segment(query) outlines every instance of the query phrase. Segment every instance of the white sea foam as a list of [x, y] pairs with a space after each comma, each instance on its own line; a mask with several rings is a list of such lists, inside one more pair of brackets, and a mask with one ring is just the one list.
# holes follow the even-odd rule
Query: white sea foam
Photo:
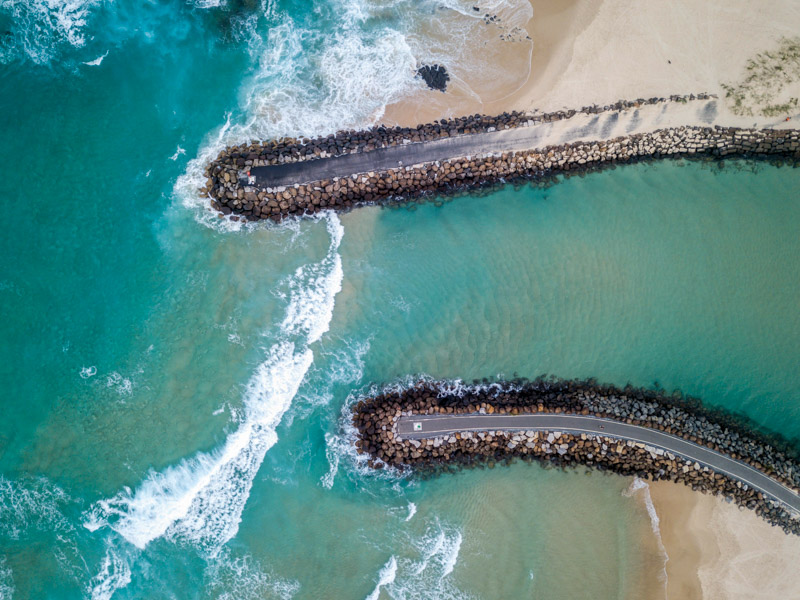
[[328, 27], [310, 29], [300, 26], [289, 15], [279, 14], [270, 6], [266, 7], [268, 26], [252, 17], [239, 27], [239, 36], [245, 37], [255, 69], [254, 75], [243, 84], [241, 109], [234, 115], [228, 115], [224, 124], [209, 135], [195, 159], [188, 162], [186, 173], [176, 181], [175, 194], [183, 205], [195, 210], [199, 221], [214, 228], [229, 227], [208, 210], [208, 199], [199, 197], [198, 190], [205, 183], [204, 168], [225, 146], [257, 139], [271, 139], [287, 136], [318, 136], [346, 128], [361, 128], [375, 123], [383, 116], [386, 106], [407, 94], [420, 84], [414, 77], [417, 60], [404, 33], [394, 28], [375, 29], [363, 25], [365, 15], [380, 8], [362, 0], [342, 3], [341, 10], [335, 10], [337, 22]]
[[87, 379], [96, 375], [97, 371], [96, 366], [91, 366], [89, 367], [82, 367], [80, 371], [80, 375], [82, 379]]
[[109, 51], [106, 51], [104, 54], [95, 59], [91, 61], [85, 62], [82, 64], [89, 66], [100, 66], [104, 58], [108, 55]]
[[441, 524], [437, 521], [419, 538], [409, 540], [418, 558], [398, 558], [396, 567], [391, 572], [391, 581], [388, 581], [389, 570], [385, 566], [381, 573], [387, 572], [387, 582], [376, 587], [376, 592], [383, 588], [392, 599], [419, 599], [426, 598], [449, 599], [459, 599], [469, 597], [456, 587], [452, 579], [452, 573], [457, 563], [462, 543], [462, 533], [456, 529]]
[[176, 151], [173, 155], [169, 157], [170, 159], [171, 160], [176, 161], [180, 155], [184, 155], [186, 154], [186, 150], [179, 145], [178, 144]]
[[0, 45], [0, 63], [22, 58], [26, 58], [37, 64], [46, 64], [59, 52], [59, 48], [65, 44], [74, 47], [82, 47], [86, 41], [84, 30], [92, 10], [102, 2], [99, 0], [0, 0], [0, 10], [10, 16], [12, 26]]
[[326, 447], [326, 457], [329, 464], [329, 471], [320, 478], [320, 483], [325, 489], [332, 489], [337, 474], [342, 456], [349, 453], [349, 441], [343, 436], [325, 433]]
[[[315, 392], [313, 397], [307, 397], [309, 411], [319, 405], [327, 404], [333, 399], [333, 386], [339, 384], [356, 385], [363, 379], [364, 365], [364, 358], [370, 348], [371, 338], [362, 341], [346, 342], [342, 348], [325, 353], [326, 369], [315, 376]], [[367, 457], [356, 452], [353, 444], [355, 437], [355, 429], [352, 425], [352, 418], [350, 416], [342, 418], [342, 430], [336, 433], [326, 433], [326, 455], [329, 465], [329, 471], [320, 478], [320, 482], [326, 489], [332, 489], [342, 458], [347, 458], [354, 465], [362, 465], [364, 472], [372, 471], [366, 466]]]
[[408, 508], [409, 511], [407, 517], [403, 520], [406, 522], [410, 521], [416, 513], [417, 511], [417, 507], [415, 503], [409, 501]]
[[106, 377], [106, 387], [113, 388], [122, 396], [128, 396], [132, 394], [133, 384], [129, 378], [124, 377], [118, 372], [114, 371]]
[[666, 565], [669, 560], [669, 556], [663, 542], [660, 530], [660, 520], [652, 500], [649, 484], [645, 481], [636, 476], [630, 486], [622, 493], [627, 497], [633, 497], [640, 492], [646, 508], [651, 523], [651, 527], [654, 534], [661, 554], [663, 558], [663, 569], [660, 577], [666, 591], [667, 579]]
[[[341, 289], [343, 277], [341, 257], [338, 252], [329, 253], [322, 262], [301, 266], [289, 283], [291, 298], [281, 329], [290, 334], [305, 334], [308, 343], [314, 343], [328, 330], [334, 307], [334, 298]], [[328, 230], [332, 239], [332, 246], [339, 247], [344, 231], [337, 218], [328, 218]]]
[[352, 422], [352, 409], [360, 394], [351, 394], [346, 401], [340, 422], [340, 431], [336, 433], [326, 433], [326, 454], [329, 464], [329, 471], [320, 478], [322, 486], [331, 489], [343, 460], [348, 466], [348, 474], [357, 481], [366, 478], [390, 480], [397, 482], [406, 476], [406, 472], [396, 468], [385, 465], [383, 469], [377, 470], [371, 468], [368, 463], [370, 457], [366, 454], [359, 454], [355, 445], [358, 433]]
[[[193, 210], [199, 222], [217, 229], [241, 229], [241, 221], [218, 219], [207, 198], [202, 198], [198, 192], [205, 182], [204, 168], [225, 146], [287, 136], [297, 137], [325, 135], [342, 129], [367, 127], [380, 121], [389, 105], [413, 94], [425, 85], [415, 72], [420, 63], [439, 62], [448, 66], [454, 83], [460, 81], [455, 71], [470, 72], [483, 68], [486, 89], [492, 89], [498, 77], [498, 72], [468, 51], [474, 45], [461, 42], [481, 35], [494, 47], [501, 43], [495, 35], [485, 37], [486, 26], [468, 3], [447, 0], [444, 10], [440, 4], [389, 3], [366, 0], [329, 0], [330, 10], [321, 12], [318, 27], [305, 27], [277, 9], [274, 2], [262, 3], [262, 9], [232, 23], [234, 38], [248, 46], [254, 74], [242, 84], [239, 109], [226, 116], [225, 123], [210, 134], [175, 185], [175, 197], [184, 206]], [[524, 25], [531, 16], [528, 0], [492, 0], [483, 7], [501, 18], [504, 27]], [[513, 69], [510, 77], [524, 82], [526, 74]], [[195, 6], [213, 6], [217, 0], [195, 0]]]
[[364, 356], [368, 353], [372, 337], [365, 340], [344, 341], [340, 339], [342, 345], [337, 345], [331, 350], [323, 350], [321, 356], [321, 366], [312, 368], [309, 373], [308, 378], [314, 384], [310, 386], [309, 392], [300, 398], [304, 402], [293, 404], [293, 409], [287, 416], [287, 424], [291, 424], [297, 416], [303, 417], [312, 413], [317, 407], [329, 405], [333, 400], [335, 387], [343, 385], [350, 389], [362, 381], [364, 369]]
[[71, 502], [70, 497], [60, 488], [42, 477], [25, 479], [21, 481], [8, 479], [0, 475], [0, 535], [17, 541], [31, 530], [51, 532], [57, 534], [70, 533], [75, 530], [62, 512], [62, 508]]
[[452, 572], [457, 561], [463, 537], [459, 531], [437, 526], [437, 530], [434, 534], [429, 533], [422, 539], [421, 548], [423, 555], [421, 560], [415, 566], [414, 571], [415, 575], [420, 575], [433, 564], [433, 570], [437, 571], [439, 579], [443, 579]]
[[381, 587], [388, 585], [394, 582], [397, 574], [397, 559], [392, 555], [385, 565], [381, 569], [378, 576], [378, 581], [374, 590], [367, 596], [366, 600], [378, 600]]
[[204, 9], [217, 8], [224, 5], [226, 3], [225, 0], [193, 0], [192, 4], [198, 8]]
[[0, 549], [8, 544], [8, 540], [29, 542], [34, 539], [37, 544], [45, 543], [63, 572], [80, 578], [82, 572], [82, 555], [78, 548], [75, 528], [66, 512], [77, 503], [62, 489], [43, 477], [34, 477], [24, 476], [19, 479], [8, 479], [0, 475]]
[[131, 582], [131, 571], [127, 562], [117, 554], [117, 552], [109, 545], [99, 571], [91, 580], [88, 591], [92, 600], [109, 600], [117, 590], [124, 588]]
[[5, 557], [0, 556], [0, 600], [12, 600], [15, 590], [14, 586], [13, 573], [11, 569], [6, 562]]
[[279, 577], [265, 571], [258, 561], [248, 555], [235, 557], [226, 549], [210, 562], [206, 569], [205, 578], [208, 583], [208, 596], [213, 597], [217, 600], [261, 600], [265, 598], [278, 598], [287, 600], [296, 595], [300, 588], [299, 582]]
[[335, 349], [325, 354], [330, 363], [325, 374], [327, 381], [338, 384], [347, 384], [349, 387], [362, 381], [364, 374], [364, 361], [372, 343], [372, 335], [368, 338], [363, 340], [356, 340], [346, 341], [344, 349]]
[[342, 231], [338, 217], [330, 213], [326, 218], [331, 241], [327, 254], [314, 268], [300, 269], [290, 280], [289, 312], [298, 320], [283, 321], [278, 340], [266, 350], [266, 358], [251, 377], [244, 394], [244, 409], [238, 426], [219, 449], [209, 453], [200, 453], [160, 472], [151, 472], [135, 491], [125, 489], [112, 498], [97, 502], [85, 517], [84, 525], [91, 530], [107, 525], [140, 549], [160, 536], [188, 541], [214, 556], [237, 533], [242, 512], [249, 496], [253, 480], [267, 452], [278, 440], [276, 430], [296, 394], [313, 360], [313, 353], [309, 346], [327, 330], [333, 309], [335, 290], [340, 289], [342, 276], [338, 254]]

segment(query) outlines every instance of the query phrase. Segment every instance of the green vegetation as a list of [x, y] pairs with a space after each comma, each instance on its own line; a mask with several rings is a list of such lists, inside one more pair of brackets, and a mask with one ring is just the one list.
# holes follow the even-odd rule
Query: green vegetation
[[788, 115], [798, 108], [798, 97], [781, 98], [781, 94], [791, 85], [800, 81], [800, 37], [793, 38], [782, 38], [777, 49], [760, 53], [748, 61], [746, 67], [746, 77], [738, 84], [722, 84], [734, 114], [751, 115], [759, 114], [768, 117]]

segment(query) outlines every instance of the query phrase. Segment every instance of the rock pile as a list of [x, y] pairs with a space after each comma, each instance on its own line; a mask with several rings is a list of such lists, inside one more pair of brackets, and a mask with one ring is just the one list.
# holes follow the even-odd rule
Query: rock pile
[[417, 74], [425, 81], [429, 88], [445, 92], [450, 77], [444, 66], [436, 64], [432, 65], [424, 65], [417, 70]]
[[202, 192], [210, 194], [212, 207], [225, 215], [234, 213], [250, 220], [271, 219], [277, 222], [287, 217], [311, 214], [327, 209], [346, 210], [358, 205], [402, 201], [428, 194], [446, 194], [479, 186], [518, 179], [547, 180], [559, 175], [603, 168], [612, 165], [666, 157], [743, 157], [763, 159], [781, 157], [794, 161], [800, 159], [800, 130], [759, 130], [713, 127], [678, 127], [601, 141], [579, 142], [524, 151], [457, 159], [365, 173], [297, 185], [262, 189], [249, 185], [238, 170], [259, 159], [238, 158], [234, 169], [217, 165], [210, 167], [208, 180]]
[[[683, 102], [716, 98], [707, 94], [684, 96], [671, 96], [667, 98], [638, 99], [634, 101], [621, 101], [605, 106], [585, 106], [579, 110], [557, 111], [543, 114], [537, 113], [507, 112], [497, 116], [475, 115], [435, 121], [412, 128], [378, 126], [359, 131], [349, 130], [317, 138], [286, 138], [227, 147], [206, 167], [206, 176], [210, 178], [218, 177], [221, 172], [229, 172], [235, 176], [230, 181], [236, 181], [239, 172], [249, 167], [305, 161], [399, 145], [520, 127], [549, 122], [570, 118], [579, 113], [590, 114], [621, 110], [665, 102]], [[207, 184], [209, 192], [213, 188]]]
[[494, 413], [517, 414], [542, 412], [593, 415], [660, 430], [728, 455], [764, 472], [800, 493], [800, 462], [795, 448], [781, 438], [769, 438], [738, 417], [704, 408], [695, 400], [629, 387], [622, 389], [593, 382], [541, 379], [532, 382], [496, 384], [454, 388], [451, 383], [425, 381], [403, 389], [390, 389], [376, 396], [358, 402], [353, 408], [352, 422], [358, 432], [357, 452], [368, 454], [370, 466], [377, 468], [390, 467], [428, 472], [453, 467], [505, 461], [519, 458], [562, 467], [582, 465], [596, 469], [657, 480], [665, 479], [685, 484], [696, 490], [723, 496], [755, 511], [766, 520], [790, 533], [800, 534], [800, 515], [793, 514], [782, 505], [745, 484], [663, 450], [638, 443], [596, 435], [533, 431], [462, 433], [424, 440], [402, 439], [397, 436], [396, 421], [402, 415], [423, 414]]

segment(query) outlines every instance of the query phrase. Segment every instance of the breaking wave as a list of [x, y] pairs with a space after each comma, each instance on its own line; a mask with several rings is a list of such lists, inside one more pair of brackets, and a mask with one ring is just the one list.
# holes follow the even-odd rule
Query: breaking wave
[[287, 283], [290, 298], [286, 317], [280, 327], [279, 339], [266, 350], [266, 359], [259, 365], [246, 387], [243, 414], [236, 430], [231, 433], [221, 447], [210, 453], [200, 453], [160, 472], [152, 471], [134, 492], [126, 488], [112, 498], [97, 502], [85, 517], [84, 525], [92, 531], [107, 525], [136, 547], [143, 548], [155, 539], [164, 536], [170, 539], [187, 541], [214, 557], [236, 533], [255, 476], [267, 452], [278, 440], [276, 430], [302, 383], [313, 360], [313, 352], [308, 346], [318, 340], [327, 329], [332, 315], [335, 295], [340, 290], [343, 275], [338, 250], [343, 230], [337, 217], [330, 212], [325, 218], [331, 241], [327, 254], [319, 263], [304, 266], [297, 270]]
[[407, 516], [404, 520], [406, 522], [410, 521], [416, 513], [417, 511], [417, 507], [415, 503], [411, 502], [410, 501], [408, 506], [409, 512]]
[[[194, 209], [201, 223], [217, 228], [231, 226], [228, 220], [218, 220], [198, 192], [205, 182], [204, 168], [225, 146], [284, 137], [313, 137], [351, 128], [364, 128], [379, 123], [385, 115], [387, 107], [424, 89], [424, 82], [415, 76], [418, 65], [437, 61], [446, 64], [466, 95], [481, 101], [470, 86], [481, 88], [481, 94], [493, 94], [499, 77], [521, 84], [526, 80], [531, 56], [522, 52], [520, 62], [498, 73], [486, 52], [507, 52], [505, 41], [500, 40], [496, 28], [521, 30], [533, 14], [527, 0], [492, 0], [481, 5], [499, 20], [483, 23], [483, 12], [476, 13], [470, 3], [449, 0], [445, 3], [421, 1], [332, 0], [317, 7], [314, 19], [307, 20], [281, 12], [273, 2], [262, 4], [261, 9], [240, 22], [235, 34], [239, 42], [247, 44], [253, 69], [250, 77], [242, 83], [240, 106], [228, 115], [224, 124], [210, 134], [175, 185], [174, 192], [183, 206]], [[482, 44], [462, 43], [480, 38]], [[480, 47], [480, 54], [475, 56], [472, 47]]]
[[258, 561], [248, 555], [236, 557], [231, 556], [230, 552], [226, 549], [206, 568], [206, 579], [209, 583], [208, 587], [209, 597], [213, 597], [219, 600], [262, 600], [275, 598], [283, 600], [287, 600], [296, 595], [300, 588], [299, 582], [279, 577], [265, 571]]
[[0, 14], [5, 14], [10, 21], [11, 27], [0, 40], [0, 63], [7, 63], [13, 60], [25, 58], [37, 64], [47, 64], [65, 46], [80, 48], [86, 43], [86, 26], [91, 13], [101, 2], [100, 0], [0, 0]]
[[[350, 10], [338, 11], [342, 14], [330, 29], [305, 27], [290, 17], [267, 10], [269, 26], [250, 23], [241, 31], [246, 35], [251, 59], [256, 66], [254, 75], [244, 83], [242, 108], [235, 114], [229, 114], [224, 124], [210, 135], [195, 159], [189, 161], [186, 172], [176, 182], [175, 193], [185, 207], [206, 209], [207, 201], [197, 195], [204, 182], [203, 169], [225, 146], [260, 139], [322, 135], [346, 128], [364, 127], [377, 122], [383, 116], [386, 105], [402, 97], [420, 83], [414, 79], [416, 60], [403, 33], [391, 28], [364, 28], [360, 18]], [[206, 210], [198, 219], [206, 225], [218, 228], [231, 226], [211, 217]]]
[[622, 494], [627, 497], [634, 497], [637, 493], [641, 493], [651, 524], [651, 527], [656, 539], [659, 550], [663, 558], [663, 570], [660, 576], [666, 593], [667, 577], [666, 565], [669, 560], [669, 556], [663, 543], [660, 528], [660, 521], [651, 497], [649, 484], [646, 481], [636, 477], [628, 488]]
[[378, 583], [368, 599], [377, 598], [382, 588], [390, 598], [397, 600], [413, 600], [427, 598], [450, 600], [469, 598], [467, 594], [457, 589], [452, 580], [451, 575], [457, 563], [462, 543], [462, 534], [457, 529], [442, 525], [437, 521], [433, 526], [429, 527], [421, 537], [410, 540], [416, 557], [396, 558], [394, 554], [378, 573]]
[[378, 577], [378, 581], [374, 590], [368, 595], [366, 600], [378, 600], [381, 587], [385, 586], [394, 582], [397, 574], [397, 561], [394, 555], [390, 557], [390, 558], [380, 571]]
[[110, 600], [116, 590], [126, 587], [131, 582], [131, 571], [127, 562], [123, 559], [109, 545], [99, 571], [91, 580], [89, 591], [92, 600]]

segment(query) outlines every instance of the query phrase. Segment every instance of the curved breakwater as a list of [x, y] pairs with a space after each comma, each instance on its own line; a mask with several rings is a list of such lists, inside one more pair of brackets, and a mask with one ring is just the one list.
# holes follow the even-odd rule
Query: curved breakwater
[[[611, 119], [621, 111], [649, 104], [687, 102], [690, 98], [674, 97], [668, 100], [658, 98], [542, 115], [507, 113], [492, 118], [478, 115], [407, 128], [377, 128], [360, 132], [346, 132], [314, 140], [293, 140], [228, 147], [206, 168], [206, 183], [200, 192], [209, 195], [212, 208], [222, 214], [250, 220], [270, 219], [277, 222], [287, 217], [309, 215], [325, 210], [348, 210], [358, 205], [391, 203], [429, 194], [441, 194], [516, 179], [546, 180], [555, 176], [645, 160], [674, 157], [703, 157], [800, 158], [800, 131], [725, 127], [677, 126], [608, 139], [536, 146], [541, 137], [535, 132], [525, 139], [510, 138], [508, 130], [537, 127], [573, 118], [576, 114], [609, 113]], [[690, 100], [709, 100], [709, 96], [701, 95]], [[429, 151], [438, 144], [436, 153]], [[487, 153], [486, 148], [499, 149]]]
[[800, 535], [800, 514], [748, 482], [693, 460], [684, 453], [673, 453], [636, 439], [622, 439], [608, 423], [608, 432], [580, 433], [565, 427], [542, 432], [515, 427], [482, 431], [466, 430], [441, 432], [429, 428], [430, 434], [408, 430], [409, 422], [435, 415], [526, 415], [541, 414], [589, 416], [665, 433], [697, 446], [702, 454], [706, 449], [749, 466], [797, 494], [800, 490], [800, 463], [795, 450], [784, 440], [767, 438], [730, 414], [708, 410], [695, 401], [650, 390], [616, 387], [587, 382], [542, 379], [519, 384], [503, 383], [465, 388], [446, 382], [425, 381], [401, 390], [391, 389], [355, 404], [352, 421], [358, 432], [355, 444], [359, 453], [370, 455], [369, 465], [375, 468], [391, 467], [430, 471], [442, 470], [451, 465], [470, 465], [520, 458], [557, 466], [584, 466], [625, 475], [680, 482], [696, 490], [723, 496], [754, 511], [767, 521], [789, 533]]

